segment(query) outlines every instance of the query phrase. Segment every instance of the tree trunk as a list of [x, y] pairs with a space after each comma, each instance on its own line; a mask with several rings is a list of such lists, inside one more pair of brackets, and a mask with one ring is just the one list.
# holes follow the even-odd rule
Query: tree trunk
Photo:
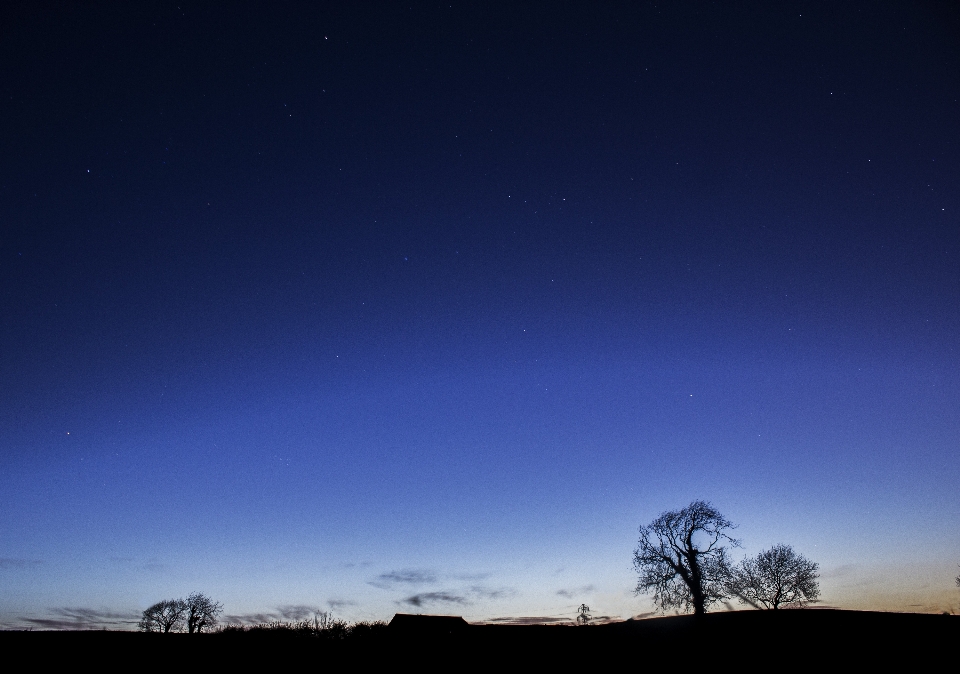
[[687, 536], [687, 542], [689, 553], [688, 560], [690, 568], [690, 576], [688, 584], [693, 599], [694, 611], [694, 615], [699, 616], [705, 614], [705, 596], [703, 590], [703, 576], [701, 567], [697, 558], [697, 552], [694, 548], [690, 539], [690, 535]]

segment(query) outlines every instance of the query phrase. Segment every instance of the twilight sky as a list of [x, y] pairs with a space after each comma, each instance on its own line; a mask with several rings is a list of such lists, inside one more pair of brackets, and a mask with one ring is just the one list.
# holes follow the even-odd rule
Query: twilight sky
[[346, 619], [388, 619], [395, 612], [454, 613], [473, 620], [529, 616], [570, 619], [583, 601], [598, 615], [627, 617], [652, 611], [651, 598], [633, 596], [636, 529], [663, 512], [705, 498], [738, 525], [736, 559], [783, 541], [820, 564], [825, 605], [895, 610], [956, 611], [960, 530], [960, 12], [948, 3], [615, 3], [571, 9], [545, 3], [465, 4], [445, 3], [80, 3], [4, 3], [0, 26], [0, 626], [127, 626], [151, 602], [200, 590], [221, 601], [233, 621], [296, 617], [319, 608]]

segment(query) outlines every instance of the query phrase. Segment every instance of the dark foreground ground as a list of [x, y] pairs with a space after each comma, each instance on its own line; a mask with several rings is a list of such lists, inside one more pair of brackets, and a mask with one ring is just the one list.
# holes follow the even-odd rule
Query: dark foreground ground
[[472, 625], [453, 630], [379, 628], [354, 639], [327, 640], [290, 632], [243, 632], [196, 635], [165, 635], [118, 632], [0, 632], [0, 645], [6, 662], [24, 662], [17, 670], [92, 667], [101, 671], [274, 670], [281, 667], [310, 671], [334, 668], [355, 671], [498, 671], [594, 669], [612, 667], [619, 671], [643, 671], [664, 667], [677, 672], [744, 669], [809, 670], [860, 669], [864, 667], [944, 665], [953, 670], [960, 650], [960, 616], [817, 610], [769, 612], [749, 611], [709, 614], [699, 619], [692, 616], [667, 617], [583, 627]]

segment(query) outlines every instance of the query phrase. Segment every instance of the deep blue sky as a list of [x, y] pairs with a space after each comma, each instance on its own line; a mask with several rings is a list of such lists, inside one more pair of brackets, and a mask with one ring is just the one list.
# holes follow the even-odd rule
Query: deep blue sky
[[474, 620], [523, 616], [570, 618], [581, 601], [603, 615], [627, 617], [652, 610], [650, 597], [633, 597], [636, 530], [664, 510], [707, 498], [738, 525], [745, 555], [783, 541], [821, 564], [824, 603], [849, 608], [955, 610], [960, 541], [960, 121], [960, 14], [948, 3], [631, 3], [561, 9], [548, 4], [444, 2], [348, 6], [180, 3], [8, 4], [0, 17], [0, 625], [120, 625], [156, 600], [201, 590], [222, 601], [234, 620], [298, 615], [318, 607], [349, 619], [387, 618], [396, 611], [457, 613]]

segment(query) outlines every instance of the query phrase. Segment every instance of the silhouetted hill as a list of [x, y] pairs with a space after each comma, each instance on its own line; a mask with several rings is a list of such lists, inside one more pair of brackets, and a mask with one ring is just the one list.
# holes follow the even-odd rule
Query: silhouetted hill
[[941, 657], [951, 661], [960, 637], [960, 616], [821, 610], [715, 612], [702, 617], [678, 616], [579, 627], [550, 625], [467, 625], [457, 618], [401, 620], [399, 629], [385, 628], [364, 632], [362, 637], [330, 641], [283, 631], [231, 632], [200, 635], [109, 632], [0, 632], [0, 645], [9, 660], [20, 657], [39, 666], [90, 663], [106, 668], [146, 666], [183, 657], [209, 665], [243, 668], [289, 666], [305, 667], [346, 666], [357, 668], [412, 665], [430, 670], [439, 668], [458, 671], [608, 665], [635, 668], [668, 665], [684, 670], [711, 662], [742, 666], [773, 665], [785, 669], [876, 663], [936, 663]]

